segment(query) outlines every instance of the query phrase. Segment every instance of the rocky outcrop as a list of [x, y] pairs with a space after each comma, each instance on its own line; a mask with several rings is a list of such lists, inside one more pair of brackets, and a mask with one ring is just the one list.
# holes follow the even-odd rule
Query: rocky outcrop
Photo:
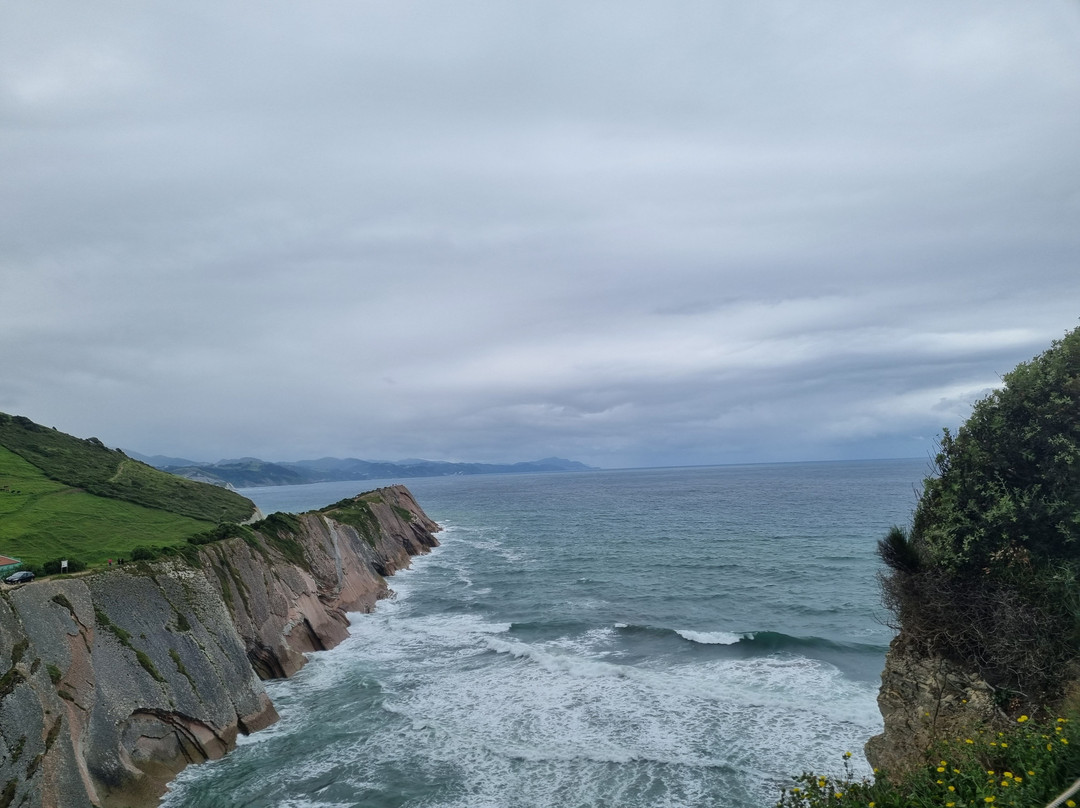
[[[288, 677], [303, 665], [305, 652], [332, 648], [348, 635], [347, 611], [371, 612], [377, 600], [390, 594], [384, 578], [409, 565], [411, 557], [438, 545], [433, 534], [440, 528], [425, 515], [405, 486], [392, 486], [358, 497], [355, 504], [371, 517], [364, 523], [365, 531], [316, 511], [296, 517], [296, 524], [283, 523], [264, 543], [236, 541], [211, 545], [204, 550], [205, 568], [215, 571], [212, 581], [232, 613], [232, 621], [243, 640], [251, 663], [262, 678]], [[275, 529], [269, 524], [263, 528], [265, 534]]]
[[940, 656], [928, 655], [911, 647], [902, 633], [893, 640], [886, 659], [878, 701], [884, 724], [884, 732], [868, 740], [865, 749], [866, 757], [872, 766], [896, 777], [926, 762], [927, 752], [940, 741], [969, 737], [976, 727], [991, 725], [1004, 716], [996, 704], [994, 689], [977, 674], [965, 670], [953, 662]]
[[269, 726], [278, 717], [259, 679], [292, 674], [303, 665], [305, 651], [333, 647], [347, 635], [346, 611], [369, 610], [389, 592], [383, 576], [408, 565], [410, 557], [437, 544], [433, 535], [437, 529], [402, 486], [364, 495], [362, 530], [321, 513], [267, 520], [256, 533], [202, 546], [190, 559], [127, 565], [79, 577], [41, 581], [0, 591], [0, 805], [70, 808], [155, 805], [169, 780], [187, 764], [220, 757], [234, 747], [237, 736]]

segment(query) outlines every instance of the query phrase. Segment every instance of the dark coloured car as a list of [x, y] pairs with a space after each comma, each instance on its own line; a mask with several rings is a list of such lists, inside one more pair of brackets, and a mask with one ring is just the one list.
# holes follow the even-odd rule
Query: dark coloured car
[[20, 571], [13, 574], [4, 579], [5, 583], [12, 584], [25, 583], [34, 580], [35, 576], [33, 572], [28, 571]]

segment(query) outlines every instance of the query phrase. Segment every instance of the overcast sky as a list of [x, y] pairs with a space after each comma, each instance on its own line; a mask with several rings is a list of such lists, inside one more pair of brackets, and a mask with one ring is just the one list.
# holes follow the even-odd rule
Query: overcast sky
[[508, 461], [559, 455], [606, 467], [786, 460], [927, 456], [943, 426], [955, 427], [1004, 373], [1080, 324], [1080, 1], [798, 2], [699, 0], [420, 0], [144, 2], [37, 0], [0, 7], [0, 410], [127, 449], [207, 460], [248, 455], [276, 461], [331, 456]]

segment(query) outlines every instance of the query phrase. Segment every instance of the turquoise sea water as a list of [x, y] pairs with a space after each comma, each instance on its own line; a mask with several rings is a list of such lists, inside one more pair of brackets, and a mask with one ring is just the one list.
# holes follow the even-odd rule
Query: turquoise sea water
[[[881, 725], [874, 697], [890, 635], [879, 603], [875, 543], [891, 525], [908, 523], [927, 461], [895, 460], [414, 479], [406, 482], [428, 514], [445, 527], [441, 547], [389, 581], [398, 594], [370, 615], [354, 615], [351, 638], [333, 651], [317, 653], [294, 679], [267, 684], [282, 720], [245, 740], [228, 758], [183, 771], [164, 803], [168, 808], [246, 806], [304, 808], [484, 808], [768, 806], [791, 776], [807, 768], [838, 773], [845, 750], [861, 762], [861, 746]], [[265, 512], [315, 508], [380, 484], [361, 482], [246, 490]]]

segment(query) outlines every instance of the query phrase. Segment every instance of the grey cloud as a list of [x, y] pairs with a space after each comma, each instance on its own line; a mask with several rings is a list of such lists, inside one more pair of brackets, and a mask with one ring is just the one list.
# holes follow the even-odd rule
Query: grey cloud
[[8, 305], [0, 329], [0, 407], [139, 451], [208, 457], [256, 454], [276, 460], [330, 454], [496, 460], [560, 454], [607, 465], [923, 454], [941, 427], [959, 422], [974, 396], [1078, 322], [1080, 239], [1080, 11], [1066, 2], [861, 4], [580, 2], [576, 3], [191, 3], [171, 10], [53, 0], [0, 13], [0, 282]]

